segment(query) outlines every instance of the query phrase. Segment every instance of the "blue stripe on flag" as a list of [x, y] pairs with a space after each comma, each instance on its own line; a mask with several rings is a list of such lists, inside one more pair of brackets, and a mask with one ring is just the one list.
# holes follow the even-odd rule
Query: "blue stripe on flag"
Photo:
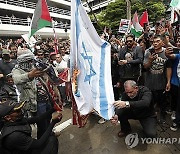
[[[78, 42], [79, 37], [80, 33], [80, 29], [79, 18], [78, 19], [79, 13], [79, 3], [78, 5], [77, 3], [75, 15], [76, 22], [75, 20], [76, 24], [76, 42]], [[78, 43], [76, 44], [77, 46], [78, 47]], [[78, 0], [77, 2], [78, 3]], [[79, 48], [77, 48], [77, 49], [78, 49]]]
[[106, 53], [105, 49], [107, 45], [107, 42], [105, 42], [101, 47], [101, 55], [100, 70], [100, 79], [99, 83], [100, 93], [100, 112], [102, 116], [106, 119], [108, 119], [108, 103], [106, 95], [105, 86], [105, 73], [104, 75], [105, 71], [105, 55]]

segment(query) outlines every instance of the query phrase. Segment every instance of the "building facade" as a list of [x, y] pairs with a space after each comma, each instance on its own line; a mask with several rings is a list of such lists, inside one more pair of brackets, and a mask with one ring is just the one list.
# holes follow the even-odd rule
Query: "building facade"
[[[13, 37], [20, 37], [21, 35], [29, 33], [31, 20], [38, 0], [0, 0], [0, 37], [8, 37], [6, 36]], [[55, 29], [56, 35], [64, 39], [69, 37], [70, 21], [70, 17], [71, 15], [70, 10], [71, 4], [70, 0], [47, 0], [47, 2], [50, 14], [52, 18]], [[53, 37], [53, 30], [50, 26], [45, 28], [41, 29], [37, 32], [36, 31], [36, 35], [40, 35], [43, 37]]]

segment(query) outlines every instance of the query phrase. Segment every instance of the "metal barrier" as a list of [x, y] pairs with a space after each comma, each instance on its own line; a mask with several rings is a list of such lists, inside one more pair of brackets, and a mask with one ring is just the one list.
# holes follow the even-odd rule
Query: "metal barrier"
[[[36, 5], [36, 3], [22, 0], [0, 0], [0, 4], [1, 3], [12, 5], [23, 7], [34, 9], [35, 9]], [[71, 14], [72, 13], [68, 10], [66, 10], [54, 7], [48, 6], [49, 11], [54, 13], [63, 14], [61, 15], [66, 15], [70, 16]], [[70, 3], [70, 0], [66, 0], [69, 1]]]
[[[28, 22], [28, 19], [24, 19], [18, 18], [14, 16], [11, 17], [7, 16], [0, 16], [0, 24], [6, 24], [19, 25], [30, 26], [30, 22]], [[66, 29], [64, 28], [70, 29], [70, 24], [65, 23], [61, 22], [53, 21], [54, 26], [55, 28], [59, 28]]]

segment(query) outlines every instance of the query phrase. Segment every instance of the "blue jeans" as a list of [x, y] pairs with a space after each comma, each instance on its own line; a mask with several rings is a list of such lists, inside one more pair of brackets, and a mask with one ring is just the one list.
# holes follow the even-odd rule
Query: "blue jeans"
[[[47, 117], [49, 118], [42, 120], [38, 122], [37, 123], [37, 138], [39, 139], [44, 133], [48, 127], [49, 126], [51, 117]], [[49, 103], [50, 102], [37, 102], [37, 116], [38, 116], [48, 111], [51, 107]]]

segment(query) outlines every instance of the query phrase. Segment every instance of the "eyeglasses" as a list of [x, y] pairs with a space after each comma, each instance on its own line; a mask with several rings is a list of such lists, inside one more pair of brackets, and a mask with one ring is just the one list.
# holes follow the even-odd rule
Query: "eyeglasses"
[[128, 43], [128, 42], [132, 43], [134, 41], [130, 40], [125, 41]]
[[43, 56], [43, 54], [37, 54], [37, 56]]

